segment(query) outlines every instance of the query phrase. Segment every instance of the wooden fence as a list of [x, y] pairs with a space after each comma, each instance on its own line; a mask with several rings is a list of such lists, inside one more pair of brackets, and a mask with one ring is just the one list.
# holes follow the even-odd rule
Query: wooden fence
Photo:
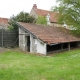
[[8, 30], [0, 29], [0, 47], [8, 47], [17, 46], [18, 44], [18, 31]]

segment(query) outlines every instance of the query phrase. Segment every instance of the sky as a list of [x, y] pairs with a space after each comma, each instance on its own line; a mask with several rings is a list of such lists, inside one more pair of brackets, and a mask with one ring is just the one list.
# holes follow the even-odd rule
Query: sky
[[13, 15], [15, 16], [21, 12], [22, 11], [30, 13], [30, 12], [32, 8], [33, 4], [37, 4], [37, 7], [40, 9], [50, 10], [52, 6], [58, 5], [56, 4], [56, 0], [0, 0], [0, 17], [9, 18]]

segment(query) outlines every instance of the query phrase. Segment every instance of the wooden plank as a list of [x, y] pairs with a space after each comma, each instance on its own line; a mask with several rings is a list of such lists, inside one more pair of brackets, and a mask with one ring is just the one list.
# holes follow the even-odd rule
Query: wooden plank
[[70, 41], [68, 44], [68, 51], [70, 51]]

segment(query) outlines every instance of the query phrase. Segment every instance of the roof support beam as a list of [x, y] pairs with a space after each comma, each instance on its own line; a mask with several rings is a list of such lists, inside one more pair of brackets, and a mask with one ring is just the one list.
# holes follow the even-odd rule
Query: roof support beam
[[63, 46], [64, 44], [62, 42], [61, 46], [61, 50], [63, 50]]
[[70, 41], [68, 44], [68, 51], [70, 51]]

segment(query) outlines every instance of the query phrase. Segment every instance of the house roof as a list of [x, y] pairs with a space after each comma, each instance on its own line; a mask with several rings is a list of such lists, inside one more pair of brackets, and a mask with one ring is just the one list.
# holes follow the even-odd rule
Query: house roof
[[64, 28], [52, 26], [45, 26], [28, 23], [25, 23], [19, 22], [18, 25], [28, 31], [32, 34], [36, 36], [36, 37], [44, 42], [46, 42], [48, 44], [63, 43], [68, 42], [80, 41], [80, 39], [72, 35], [71, 35], [70, 31]]
[[58, 15], [59, 13], [46, 10], [40, 9], [38, 9], [36, 4], [34, 4], [32, 9], [33, 9], [38, 16], [47, 16], [49, 13], [50, 17], [50, 22], [58, 22]]
[[8, 20], [10, 19], [6, 18], [1, 18], [0, 16], [0, 25], [8, 25]]

